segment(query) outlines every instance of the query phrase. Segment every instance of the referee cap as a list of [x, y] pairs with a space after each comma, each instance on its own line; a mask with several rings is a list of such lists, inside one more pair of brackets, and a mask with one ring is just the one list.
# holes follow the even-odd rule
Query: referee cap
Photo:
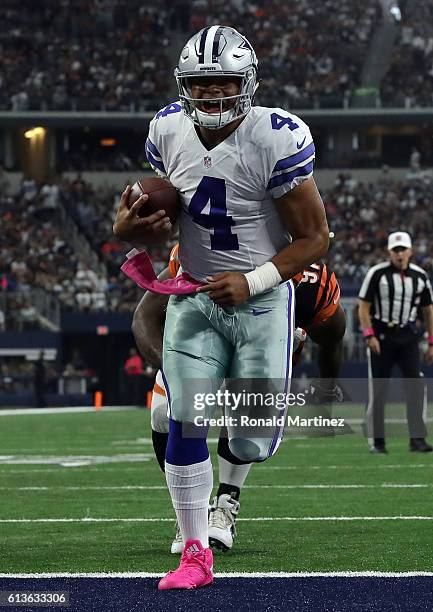
[[388, 238], [388, 250], [391, 250], [397, 247], [412, 248], [412, 243], [410, 235], [406, 232], [401, 231], [397, 231], [390, 234]]

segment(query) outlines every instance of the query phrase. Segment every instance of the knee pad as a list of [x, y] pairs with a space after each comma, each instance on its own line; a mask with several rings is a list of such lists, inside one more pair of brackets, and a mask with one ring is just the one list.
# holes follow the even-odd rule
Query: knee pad
[[250, 463], [265, 460], [267, 457], [267, 452], [263, 453], [264, 449], [259, 445], [257, 440], [253, 441], [245, 438], [234, 438], [229, 440], [229, 448], [232, 454], [241, 461]]
[[233, 465], [248, 465], [251, 461], [244, 461], [239, 458], [232, 453], [229, 447], [229, 441], [227, 435], [227, 431], [222, 432], [224, 433], [220, 433], [217, 450], [218, 456], [227, 461]]
[[166, 401], [160, 404], [152, 407], [151, 414], [151, 426], [152, 430], [161, 433], [168, 433], [169, 429], [169, 419], [167, 413], [167, 406]]

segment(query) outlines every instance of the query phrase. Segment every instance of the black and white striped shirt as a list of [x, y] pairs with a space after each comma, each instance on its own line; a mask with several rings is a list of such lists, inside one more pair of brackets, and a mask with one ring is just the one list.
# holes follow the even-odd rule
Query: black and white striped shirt
[[389, 262], [384, 262], [371, 267], [366, 274], [359, 293], [359, 298], [372, 303], [373, 310], [372, 314], [374, 319], [389, 324], [404, 326], [416, 320], [418, 308], [427, 306], [433, 303], [432, 287], [427, 273], [420, 267], [411, 262], [405, 271], [400, 271]]

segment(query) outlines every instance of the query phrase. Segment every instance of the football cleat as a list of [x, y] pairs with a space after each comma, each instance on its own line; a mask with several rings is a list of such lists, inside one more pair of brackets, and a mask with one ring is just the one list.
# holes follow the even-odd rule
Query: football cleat
[[158, 590], [181, 589], [193, 589], [205, 586], [213, 582], [213, 556], [211, 548], [204, 549], [199, 540], [188, 540], [184, 548], [179, 566], [177, 570], [168, 572], [160, 581], [158, 585]]
[[236, 535], [236, 529], [235, 524], [240, 505], [240, 503], [231, 496], [227, 494], [221, 494], [218, 499], [215, 497], [209, 513], [209, 545], [213, 548], [219, 549], [225, 552], [232, 548], [234, 539]]
[[386, 449], [385, 445], [373, 445], [372, 447], [371, 445], [370, 452], [373, 454], [388, 454], [388, 450]]
[[328, 405], [334, 403], [339, 403], [343, 402], [344, 396], [342, 389], [339, 385], [335, 384], [332, 388], [324, 385], [318, 380], [313, 380], [309, 390], [310, 396], [310, 402], [313, 404], [319, 404]]
[[171, 545], [171, 553], [174, 554], [181, 554], [184, 548], [184, 545], [183, 540], [178, 522], [176, 520], [175, 529], [176, 527], [175, 536]]
[[429, 444], [426, 442], [424, 438], [411, 438], [410, 441], [409, 450], [412, 452], [431, 452], [433, 451], [433, 447]]

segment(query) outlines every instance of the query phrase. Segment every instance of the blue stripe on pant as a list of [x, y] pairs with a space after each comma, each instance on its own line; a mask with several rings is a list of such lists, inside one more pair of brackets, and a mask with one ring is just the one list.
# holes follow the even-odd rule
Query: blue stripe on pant
[[[287, 396], [290, 392], [292, 370], [293, 340], [295, 328], [295, 322], [294, 315], [295, 311], [294, 306], [295, 300], [293, 283], [290, 280], [287, 284], [288, 294], [288, 330], [287, 349], [286, 372], [284, 392]], [[283, 436], [284, 427], [277, 427], [268, 455], [269, 458], [276, 452]], [[284, 418], [287, 413], [287, 407], [284, 413]]]

